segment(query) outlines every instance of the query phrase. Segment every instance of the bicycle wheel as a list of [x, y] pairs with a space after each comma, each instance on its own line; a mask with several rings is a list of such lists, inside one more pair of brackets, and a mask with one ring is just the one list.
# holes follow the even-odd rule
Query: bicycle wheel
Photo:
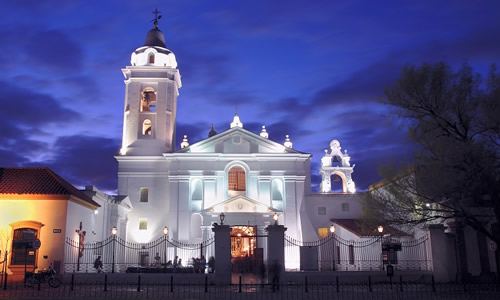
[[61, 285], [61, 281], [57, 278], [53, 277], [51, 278], [49, 278], [48, 281], [49, 286], [53, 288], [57, 288]]
[[25, 285], [28, 287], [32, 287], [38, 285], [38, 279], [37, 279], [33, 276], [28, 278], [27, 277]]

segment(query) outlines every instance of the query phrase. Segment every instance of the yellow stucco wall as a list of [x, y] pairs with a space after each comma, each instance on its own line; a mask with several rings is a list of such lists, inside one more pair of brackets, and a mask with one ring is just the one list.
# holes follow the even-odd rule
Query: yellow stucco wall
[[[12, 249], [12, 238], [13, 232], [12, 223], [31, 221], [42, 223], [44, 226], [40, 228], [39, 237], [41, 241], [41, 245], [37, 255], [37, 264], [38, 268], [42, 268], [46, 267], [52, 262], [57, 260], [63, 262], [64, 260], [64, 246], [68, 200], [60, 199], [55, 200], [37, 199], [0, 199], [0, 247], [2, 260], [6, 249], [10, 253]], [[54, 233], [54, 229], [60, 229], [61, 233]], [[48, 256], [48, 259], [44, 259], [43, 256]], [[10, 264], [10, 254], [9, 256], [9, 266]]]

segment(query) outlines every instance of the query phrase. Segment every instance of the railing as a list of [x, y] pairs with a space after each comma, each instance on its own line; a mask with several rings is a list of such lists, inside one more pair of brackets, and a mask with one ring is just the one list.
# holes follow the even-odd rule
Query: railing
[[[371, 271], [384, 270], [387, 265], [392, 265], [396, 270], [405, 271], [428, 271], [432, 269], [431, 261], [428, 255], [428, 236], [426, 235], [419, 238], [410, 240], [379, 236], [369, 237], [354, 241], [345, 239], [333, 234], [321, 239], [310, 242], [304, 242], [285, 235], [285, 254], [286, 268], [291, 271], [296, 270], [325, 271]], [[307, 259], [301, 259], [301, 257], [307, 257]]]
[[265, 283], [244, 284], [241, 280], [236, 284], [214, 284], [213, 279], [208, 276], [199, 276], [197, 281], [187, 281], [175, 276], [158, 276], [149, 278], [139, 274], [126, 279], [122, 278], [121, 274], [92, 274], [93, 280], [82, 274], [72, 274], [70, 280], [66, 280], [60, 288], [51, 288], [45, 283], [26, 288], [22, 282], [10, 282], [6, 289], [0, 289], [0, 299], [28, 298], [33, 299], [67, 299], [71, 298], [122, 299], [253, 299], [257, 300], [268, 299], [426, 299], [498, 299], [500, 295], [500, 285], [494, 282], [484, 283], [437, 283], [431, 278], [426, 278], [422, 280], [411, 280], [402, 276], [391, 281], [386, 277], [381, 280], [367, 276], [359, 277], [354, 281], [339, 276], [331, 278], [329, 282], [317, 282], [306, 276], [301, 276], [298, 282], [284, 282], [276, 285]]
[[82, 244], [70, 238], [66, 238], [64, 272], [81, 272], [85, 273], [100, 272], [110, 272], [169, 273], [173, 272], [180, 273], [202, 272], [201, 267], [205, 268], [210, 258], [214, 256], [214, 238], [210, 238], [199, 243], [189, 243], [167, 238], [165, 236], [147, 243], [139, 243], [129, 242], [119, 237], [112, 236], [102, 241]]

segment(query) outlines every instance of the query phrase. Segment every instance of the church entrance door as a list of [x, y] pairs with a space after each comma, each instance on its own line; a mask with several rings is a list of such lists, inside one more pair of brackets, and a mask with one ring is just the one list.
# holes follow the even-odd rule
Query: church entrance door
[[231, 259], [233, 267], [232, 270], [237, 273], [253, 273], [258, 271], [255, 266], [262, 264], [263, 260], [263, 248], [258, 248], [257, 241], [257, 226], [245, 226], [239, 225], [231, 227]]

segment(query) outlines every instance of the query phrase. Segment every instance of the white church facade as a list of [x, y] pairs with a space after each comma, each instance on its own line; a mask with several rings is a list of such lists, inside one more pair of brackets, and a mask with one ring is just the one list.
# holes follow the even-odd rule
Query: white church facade
[[[219, 222], [220, 213], [225, 214], [225, 223], [237, 226], [255, 226], [256, 235], [273, 221], [273, 216], [277, 215], [279, 223], [285, 225], [288, 235], [299, 240], [310, 241], [318, 239], [318, 228], [328, 228], [332, 217], [360, 218], [361, 211], [352, 175], [353, 171], [347, 151], [342, 153], [339, 141], [334, 140], [322, 160], [322, 174], [321, 193], [311, 194], [311, 155], [294, 149], [290, 137], [286, 136], [283, 143], [272, 141], [264, 125], [260, 133], [249, 132], [237, 114], [224, 132], [217, 133], [213, 128], [205, 139], [190, 145], [186, 135], [178, 148], [175, 144], [177, 98], [182, 85], [181, 78], [174, 53], [166, 48], [163, 33], [155, 26], [147, 35], [145, 45], [132, 52], [131, 64], [122, 70], [125, 77], [125, 98], [122, 146], [116, 158], [118, 162], [118, 195], [128, 195], [133, 207], [128, 216], [126, 240], [143, 243], [159, 236], [166, 225], [169, 230], [169, 235], [179, 241], [200, 242], [210, 236], [212, 223]], [[343, 192], [338, 194], [331, 194], [331, 175], [337, 175], [342, 180]]]

